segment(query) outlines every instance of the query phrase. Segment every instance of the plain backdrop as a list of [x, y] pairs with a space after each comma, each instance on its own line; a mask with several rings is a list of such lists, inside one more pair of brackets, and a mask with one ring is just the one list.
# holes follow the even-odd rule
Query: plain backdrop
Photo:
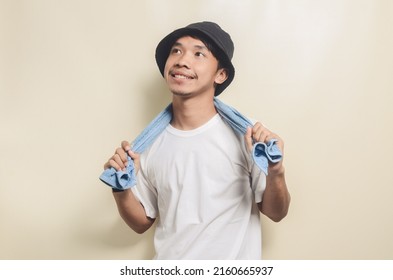
[[393, 146], [393, 1], [387, 0], [241, 0], [202, 0], [198, 1], [162, 0], [133, 1], [119, 0], [0, 0], [0, 259], [151, 259], [154, 253], [152, 242], [154, 228], [141, 236], [131, 231], [119, 217], [110, 189], [98, 180], [104, 164], [123, 140], [132, 140], [170, 101], [170, 96], [155, 64], [154, 53], [157, 43], [172, 30], [197, 21], [208, 20], [217, 22], [230, 33], [235, 43], [234, 63], [237, 75], [230, 87], [221, 95], [221, 99], [250, 117], [261, 121], [285, 140], [285, 162], [288, 184], [292, 197], [289, 215], [279, 224], [262, 217], [264, 259], [393, 259], [393, 173], [392, 168]]

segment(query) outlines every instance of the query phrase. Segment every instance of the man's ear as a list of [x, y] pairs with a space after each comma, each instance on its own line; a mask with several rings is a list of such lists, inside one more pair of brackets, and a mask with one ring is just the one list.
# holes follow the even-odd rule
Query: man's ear
[[228, 77], [227, 70], [224, 68], [222, 68], [218, 70], [216, 75], [215, 82], [217, 84], [221, 84], [225, 82], [225, 81]]

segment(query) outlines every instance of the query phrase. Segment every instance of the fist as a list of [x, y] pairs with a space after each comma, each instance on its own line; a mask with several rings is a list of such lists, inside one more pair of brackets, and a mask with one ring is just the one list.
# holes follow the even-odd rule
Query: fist
[[[259, 122], [258, 122], [252, 127], [248, 127], [247, 131], [245, 135], [245, 141], [246, 147], [249, 152], [251, 152], [253, 147], [253, 143], [259, 142], [266, 143], [273, 139], [277, 139], [276, 145], [280, 150], [283, 156], [284, 154], [284, 143], [282, 139], [276, 134], [272, 132], [264, 126]], [[278, 171], [282, 169], [282, 159], [280, 162], [274, 163], [270, 163], [269, 166], [269, 173], [271, 172]]]
[[115, 168], [118, 171], [125, 171], [128, 164], [128, 160], [127, 156], [130, 156], [134, 163], [136, 173], [137, 173], [140, 167], [140, 155], [132, 151], [130, 145], [127, 141], [122, 141], [121, 146], [116, 149], [114, 155], [111, 157], [109, 159], [104, 165], [104, 169], [107, 169], [111, 167]]

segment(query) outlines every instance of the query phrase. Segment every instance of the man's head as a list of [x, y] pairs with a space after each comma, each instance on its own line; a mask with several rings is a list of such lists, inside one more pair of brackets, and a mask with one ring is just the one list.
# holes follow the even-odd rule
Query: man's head
[[176, 43], [178, 39], [186, 36], [190, 36], [198, 39], [204, 43], [204, 44], [219, 62], [219, 68], [223, 68], [226, 70], [227, 78], [222, 84], [217, 84], [215, 90], [215, 96], [218, 96], [232, 81], [235, 74], [235, 70], [231, 62], [234, 50], [234, 45], [229, 34], [224, 31], [216, 24], [212, 22], [200, 22], [191, 24], [183, 28], [178, 29], [174, 31], [161, 40], [156, 49], [156, 61], [160, 71], [163, 76], [166, 62], [174, 44]]

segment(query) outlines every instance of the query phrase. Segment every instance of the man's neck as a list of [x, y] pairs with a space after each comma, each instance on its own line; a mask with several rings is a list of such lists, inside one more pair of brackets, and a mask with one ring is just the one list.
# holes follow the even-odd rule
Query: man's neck
[[217, 113], [212, 96], [197, 96], [199, 97], [188, 98], [190, 99], [174, 97], [173, 100], [173, 117], [171, 123], [172, 126], [178, 129], [183, 130], [190, 130], [195, 129], [201, 126], [209, 121]]

